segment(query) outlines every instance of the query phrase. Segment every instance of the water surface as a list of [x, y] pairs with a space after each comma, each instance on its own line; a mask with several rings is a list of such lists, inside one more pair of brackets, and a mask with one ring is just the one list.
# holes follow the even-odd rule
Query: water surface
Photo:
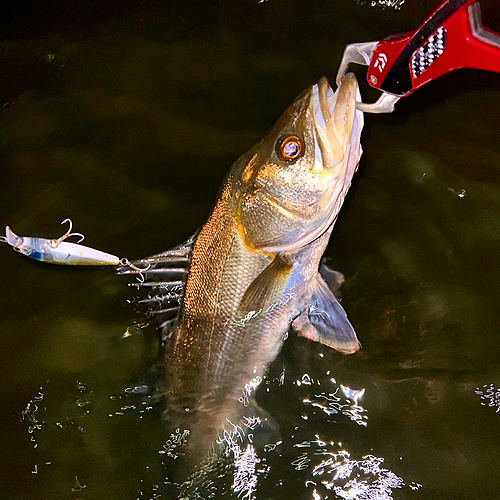
[[[238, 494], [261, 499], [442, 499], [496, 498], [499, 489], [500, 329], [500, 145], [500, 76], [465, 70], [442, 78], [398, 104], [393, 116], [367, 116], [363, 139], [364, 157], [327, 251], [334, 268], [346, 274], [342, 301], [364, 347], [358, 354], [346, 358], [321, 346], [291, 335], [261, 388], [257, 399], [280, 425], [282, 444], [261, 456]], [[69, 216], [90, 246], [133, 259], [156, 253], [185, 240], [202, 222], [231, 163], [263, 135], [292, 99], [324, 74], [333, 80], [346, 43], [378, 39], [414, 28], [436, 2], [371, 2], [253, 1], [161, 2], [86, 2], [71, 5], [61, 2], [34, 8], [26, 1], [3, 13], [1, 29], [0, 220], [21, 235], [58, 237], [66, 230], [58, 223]], [[44, 265], [24, 258], [5, 245], [1, 247], [2, 269], [0, 341], [3, 406], [0, 416], [2, 450], [0, 497], [8, 499], [96, 499], [177, 498], [178, 489], [168, 483], [172, 460], [166, 456], [170, 434], [149, 402], [122, 395], [123, 388], [143, 375], [156, 358], [158, 346], [155, 330], [134, 325], [134, 309], [126, 303], [137, 293], [110, 269], [72, 269]], [[214, 482], [214, 498], [238, 496], [233, 476]], [[494, 1], [482, 1], [486, 23], [499, 32], [498, 11]], [[257, 479], [255, 492], [248, 491], [252, 477]], [[377, 97], [364, 88], [366, 99]]]

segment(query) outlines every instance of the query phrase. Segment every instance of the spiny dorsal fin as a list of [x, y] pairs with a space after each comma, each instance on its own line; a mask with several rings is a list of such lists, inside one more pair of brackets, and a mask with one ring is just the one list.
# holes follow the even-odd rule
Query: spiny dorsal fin
[[293, 329], [298, 332], [298, 335], [323, 344], [333, 348], [345, 354], [350, 354], [359, 350], [360, 345], [355, 332], [347, 317], [346, 313], [331, 291], [318, 273], [309, 290], [310, 298], [308, 302], [306, 310], [299, 315], [292, 323]]
[[133, 266], [123, 266], [117, 269], [118, 274], [137, 275], [141, 280], [130, 284], [135, 287], [150, 287], [147, 297], [137, 302], [146, 306], [146, 314], [154, 318], [155, 322], [162, 333], [162, 338], [165, 342], [172, 334], [174, 325], [177, 318], [182, 294], [189, 270], [192, 249], [197, 233], [185, 242], [173, 248], [147, 258], [130, 262]]
[[250, 285], [243, 297], [238, 308], [239, 312], [245, 314], [251, 311], [264, 311], [275, 304], [281, 299], [292, 269], [292, 264], [289, 258], [285, 256], [278, 255], [257, 277]]

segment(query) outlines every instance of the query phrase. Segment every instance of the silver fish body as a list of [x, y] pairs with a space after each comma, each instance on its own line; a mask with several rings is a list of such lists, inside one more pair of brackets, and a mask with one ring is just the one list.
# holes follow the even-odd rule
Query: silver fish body
[[[293, 268], [281, 298], [263, 310], [235, 313], [248, 287], [272, 261], [269, 256], [248, 252], [229, 216], [224, 221], [213, 215], [202, 229], [194, 245], [190, 272], [187, 280], [184, 300], [172, 350], [164, 355], [167, 368], [167, 394], [169, 419], [179, 424], [192, 412], [196, 427], [190, 429], [195, 447], [206, 450], [226, 420], [236, 423], [244, 411], [243, 405], [251, 390], [261, 381], [266, 369], [277, 356], [288, 333], [292, 321], [299, 314], [308, 283], [315, 278], [321, 258], [329, 238], [329, 232], [297, 252], [291, 257]], [[227, 259], [216, 259], [223, 249]], [[225, 200], [221, 200], [218, 209], [224, 211]], [[205, 271], [210, 268], [209, 277]], [[249, 410], [256, 414], [254, 407]]]
[[[301, 94], [262, 141], [236, 161], [225, 180], [213, 210], [193, 242], [189, 244], [189, 265], [176, 319], [162, 324], [169, 344], [164, 357], [166, 372], [167, 419], [190, 428], [195, 445], [209, 446], [226, 420], [234, 421], [240, 418], [248, 389], [257, 385], [280, 350], [291, 325], [302, 335], [331, 346], [345, 353], [355, 352], [360, 346], [343, 310], [318, 273], [318, 269], [336, 219], [361, 155], [360, 136], [363, 123], [362, 113], [354, 109], [359, 92], [355, 76], [347, 75], [335, 95], [325, 78]], [[180, 255], [184, 260], [188, 252], [180, 249], [134, 263], [153, 265], [144, 275], [158, 287], [149, 300], [151, 304], [162, 285], [158, 279]], [[165, 286], [176, 278], [163, 279]]]

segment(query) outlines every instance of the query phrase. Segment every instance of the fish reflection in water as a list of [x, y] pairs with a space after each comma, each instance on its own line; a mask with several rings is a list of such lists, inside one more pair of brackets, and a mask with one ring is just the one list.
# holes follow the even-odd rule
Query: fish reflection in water
[[[360, 158], [360, 138], [364, 115], [354, 107], [360, 93], [356, 79], [352, 74], [345, 76], [335, 94], [325, 78], [301, 94], [263, 139], [235, 162], [227, 176], [212, 212], [199, 232], [182, 245], [152, 257], [133, 262], [142, 271], [125, 267], [120, 273], [144, 275], [145, 281], [138, 287], [150, 287], [151, 293], [142, 302], [160, 326], [164, 351], [161, 368], [164, 375], [155, 388], [155, 395], [166, 399], [165, 419], [170, 426], [189, 431], [185, 452], [195, 465], [208, 451], [208, 455], [186, 483], [186, 496], [197, 496], [203, 488], [199, 475], [208, 476], [220, 466], [217, 456], [226, 455], [236, 468], [233, 489], [241, 493], [244, 483], [251, 486], [258, 461], [255, 448], [276, 441], [273, 420], [255, 403], [254, 392], [279, 352], [291, 325], [299, 335], [333, 348], [345, 354], [356, 352], [360, 346], [353, 328], [333, 292], [342, 280], [337, 273], [324, 268], [325, 280], [318, 272], [321, 259]], [[182, 286], [180, 295], [173, 293]]]

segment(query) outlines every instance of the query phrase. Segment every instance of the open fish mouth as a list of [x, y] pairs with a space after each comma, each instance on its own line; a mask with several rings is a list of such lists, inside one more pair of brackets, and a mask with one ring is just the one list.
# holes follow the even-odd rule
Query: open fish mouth
[[331, 168], [340, 165], [345, 166], [342, 162], [349, 151], [351, 137], [358, 135], [352, 131], [357, 128], [356, 123], [359, 116], [355, 109], [356, 101], [359, 95], [359, 90], [356, 78], [353, 74], [347, 74], [343, 79], [339, 88], [334, 92], [328, 81], [325, 77], [321, 78], [317, 84], [312, 87], [311, 105], [314, 118], [316, 139], [315, 144], [315, 155], [317, 164], [327, 168]]

